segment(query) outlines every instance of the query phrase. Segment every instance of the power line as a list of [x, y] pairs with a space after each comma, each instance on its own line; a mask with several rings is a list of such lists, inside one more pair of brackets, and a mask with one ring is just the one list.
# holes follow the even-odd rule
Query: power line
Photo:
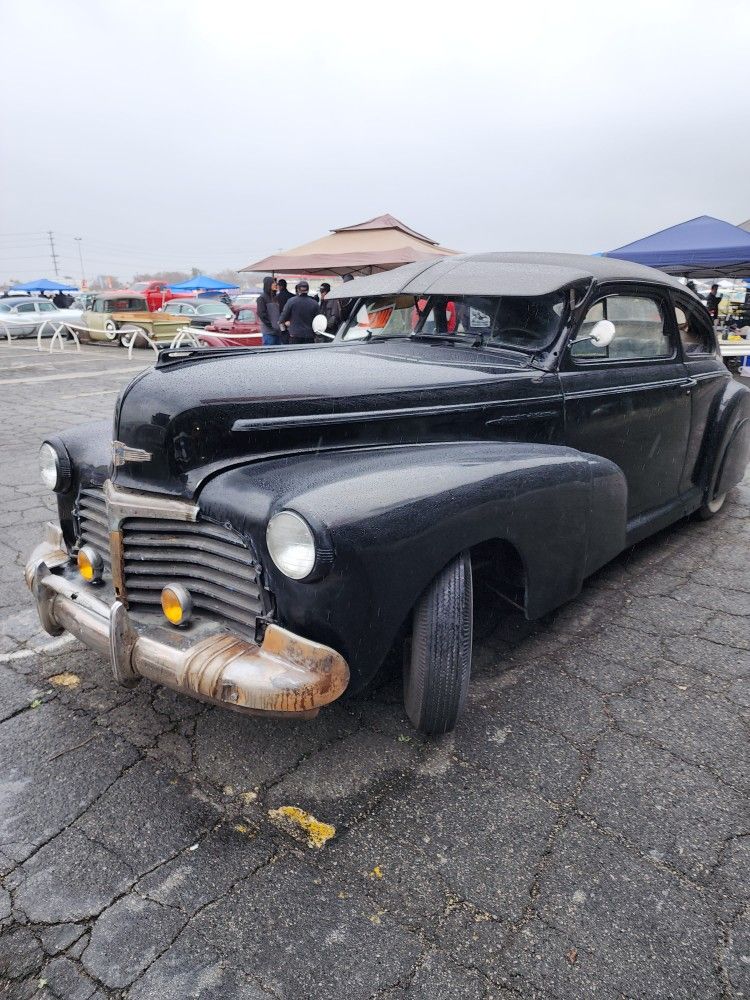
[[51, 254], [55, 275], [57, 277], [59, 277], [58, 260], [55, 250], [54, 240], [52, 231], [48, 231], [48, 235], [49, 239]]

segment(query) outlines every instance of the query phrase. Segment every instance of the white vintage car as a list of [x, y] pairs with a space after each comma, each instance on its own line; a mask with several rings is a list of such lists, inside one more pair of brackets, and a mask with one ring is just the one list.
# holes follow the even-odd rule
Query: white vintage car
[[82, 311], [78, 309], [58, 309], [50, 300], [40, 296], [23, 295], [0, 299], [0, 334], [4, 337], [8, 334], [13, 338], [36, 336], [41, 330], [42, 336], [52, 336], [60, 323], [80, 324], [82, 319]]

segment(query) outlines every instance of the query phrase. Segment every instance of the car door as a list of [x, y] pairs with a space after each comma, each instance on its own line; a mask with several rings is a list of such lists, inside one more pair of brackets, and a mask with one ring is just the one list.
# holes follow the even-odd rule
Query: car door
[[12, 311], [14, 318], [12, 329], [13, 334], [23, 336], [35, 333], [37, 325], [36, 318], [36, 310], [34, 301], [20, 303], [13, 307]]
[[[678, 350], [676, 324], [669, 294], [658, 286], [625, 284], [602, 286], [596, 294], [577, 333], [564, 352], [560, 373], [565, 409], [565, 441], [575, 448], [608, 458], [623, 470], [628, 484], [628, 522], [668, 505], [678, 505], [691, 423], [691, 383]], [[607, 348], [596, 348], [587, 338], [595, 322], [606, 318], [615, 324], [615, 336]]]
[[52, 335], [61, 321], [57, 307], [52, 302], [44, 301], [38, 301], [35, 303], [38, 316], [37, 331], [41, 326], [43, 335]]

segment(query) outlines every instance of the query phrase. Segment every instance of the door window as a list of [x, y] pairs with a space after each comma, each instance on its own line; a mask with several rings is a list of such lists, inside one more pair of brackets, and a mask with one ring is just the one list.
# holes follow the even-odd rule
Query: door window
[[[673, 351], [665, 318], [665, 309], [661, 301], [645, 295], [612, 294], [598, 301], [588, 311], [576, 339], [571, 345], [571, 356], [578, 362], [598, 360], [612, 361], [633, 360], [645, 360], [672, 357]], [[615, 335], [607, 348], [596, 348], [588, 339], [596, 322], [604, 319], [611, 321], [615, 327]]]
[[35, 312], [35, 306], [33, 302], [19, 304], [16, 308], [16, 312], [21, 313]]
[[713, 329], [709, 320], [703, 316], [699, 308], [691, 304], [682, 302], [675, 306], [675, 315], [684, 355], [702, 355], [715, 354]]
[[57, 307], [51, 302], [45, 301], [39, 301], [37, 304], [37, 310], [41, 312], [45, 312], [56, 311]]

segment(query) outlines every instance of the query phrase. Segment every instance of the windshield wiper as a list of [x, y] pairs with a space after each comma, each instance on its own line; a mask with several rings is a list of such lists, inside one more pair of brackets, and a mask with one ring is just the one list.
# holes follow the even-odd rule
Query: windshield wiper
[[411, 334], [408, 339], [424, 339], [444, 341], [471, 347], [478, 347], [484, 345], [484, 338], [480, 335], [474, 335], [463, 333], [454, 334], [442, 333], [434, 333], [419, 331]]

